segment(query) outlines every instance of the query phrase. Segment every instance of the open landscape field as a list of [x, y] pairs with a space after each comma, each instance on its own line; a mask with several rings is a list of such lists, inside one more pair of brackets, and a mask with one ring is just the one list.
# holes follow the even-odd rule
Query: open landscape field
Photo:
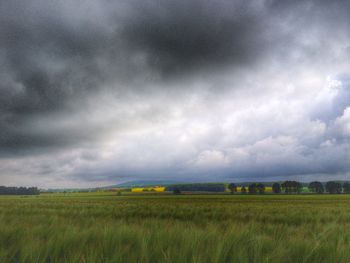
[[0, 197], [0, 262], [199, 262], [349, 262], [350, 254], [350, 195], [201, 195], [195, 196], [177, 195], [159, 195], [117, 196], [113, 193], [47, 194], [29, 197], [11, 196]]

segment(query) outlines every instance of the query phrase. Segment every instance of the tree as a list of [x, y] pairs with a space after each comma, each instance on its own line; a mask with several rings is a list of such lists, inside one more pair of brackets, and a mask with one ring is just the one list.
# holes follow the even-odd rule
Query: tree
[[207, 192], [225, 192], [227, 188], [227, 185], [223, 183], [191, 183], [187, 184], [176, 184], [170, 185], [166, 187], [166, 191], [174, 191], [174, 189], [178, 189], [183, 192], [188, 191], [192, 191], [192, 192], [196, 191]]
[[350, 183], [349, 182], [345, 182], [343, 185], [343, 189], [344, 193], [350, 193]]
[[272, 185], [272, 189], [273, 193], [278, 194], [281, 192], [281, 187], [279, 183], [275, 183]]
[[234, 183], [230, 183], [228, 186], [228, 188], [231, 192], [231, 194], [235, 194], [233, 193], [237, 192], [237, 187]]
[[286, 193], [288, 194], [291, 193], [291, 183], [290, 181], [286, 181], [282, 183], [281, 186], [282, 190]]
[[324, 188], [322, 183], [317, 181], [313, 181], [315, 182], [311, 182], [308, 187], [310, 191], [318, 194], [322, 194], [324, 192]]
[[283, 189], [285, 193], [300, 193], [302, 189], [302, 184], [300, 182], [294, 181], [286, 181], [281, 184], [281, 188]]
[[295, 187], [294, 185], [295, 189], [295, 192], [299, 194], [302, 192], [303, 187], [301, 183], [299, 182], [295, 182]]
[[246, 194], [247, 192], [246, 187], [244, 186], [242, 186], [241, 191], [242, 194]]
[[12, 187], [0, 186], [0, 195], [39, 195], [40, 193], [39, 189], [36, 187], [28, 187], [30, 188], [22, 187]]
[[181, 194], [181, 193], [180, 189], [176, 188], [173, 190], [173, 194], [177, 195]]
[[254, 183], [253, 183], [248, 186], [248, 190], [249, 194], [256, 194], [257, 192], [257, 185]]
[[259, 182], [256, 186], [257, 190], [259, 194], [264, 194], [265, 190], [265, 188], [264, 184], [260, 183]]
[[342, 187], [340, 183], [334, 181], [330, 181], [326, 183], [326, 191], [331, 194], [340, 194], [342, 191]]

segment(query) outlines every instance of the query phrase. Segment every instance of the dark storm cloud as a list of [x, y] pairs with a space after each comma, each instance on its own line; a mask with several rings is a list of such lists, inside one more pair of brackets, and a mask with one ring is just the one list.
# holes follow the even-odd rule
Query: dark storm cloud
[[123, 28], [123, 37], [128, 41], [130, 46], [147, 54], [148, 63], [166, 76], [176, 74], [191, 74], [193, 70], [197, 71], [204, 68], [217, 71], [220, 67], [229, 64], [243, 66], [259, 59], [266, 46], [266, 40], [264, 35], [265, 25], [264, 9], [239, 1], [203, 1], [197, 0], [187, 1], [183, 0], [177, 1], [158, 1], [148, 0], [141, 2], [134, 3], [133, 18], [129, 20]]
[[0, 53], [2, 68], [0, 90], [0, 148], [4, 151], [15, 152], [22, 149], [39, 147], [57, 147], [74, 141], [79, 142], [79, 136], [76, 136], [75, 131], [67, 131], [61, 134], [56, 132], [48, 133], [44, 124], [36, 130], [30, 124], [50, 114], [55, 118], [56, 113], [64, 113], [68, 119], [72, 111], [76, 111], [76, 103], [83, 107], [84, 97], [93, 96], [101, 87], [108, 72], [104, 74], [105, 69], [98, 64], [98, 59], [104, 60], [106, 55], [103, 51], [108, 41], [104, 24], [87, 19], [80, 14], [71, 13], [65, 14], [64, 6], [58, 2], [34, 1], [2, 1], [0, 11]]
[[[40, 131], [27, 133], [24, 124], [48, 114], [64, 111], [76, 111], [75, 103], [84, 103], [84, 98], [93, 96], [108, 84], [130, 88], [130, 84], [148, 73], [167, 77], [182, 74], [191, 74], [204, 68], [214, 69], [231, 63], [242, 66], [257, 60], [263, 49], [262, 38], [259, 33], [262, 29], [262, 10], [254, 8], [242, 2], [229, 3], [225, 1], [196, 1], [133, 1], [127, 4], [112, 4], [106, 2], [96, 6], [87, 1], [88, 8], [79, 8], [78, 3], [37, 1], [2, 1], [0, 11], [0, 52], [2, 68], [0, 90], [0, 144], [2, 150], [48, 145], [58, 146], [61, 142], [71, 142], [77, 138], [69, 138], [70, 131], [64, 134], [51, 136]], [[143, 65], [138, 59], [139, 55], [145, 59]], [[68, 11], [75, 9], [80, 11]]]

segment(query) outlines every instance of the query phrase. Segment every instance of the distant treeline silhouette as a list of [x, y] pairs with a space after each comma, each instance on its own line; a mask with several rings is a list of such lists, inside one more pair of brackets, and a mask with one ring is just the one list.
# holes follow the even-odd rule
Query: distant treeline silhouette
[[30, 188], [24, 187], [12, 187], [0, 186], [0, 195], [38, 195], [40, 192], [37, 187], [28, 187]]
[[[170, 185], [166, 187], [166, 191], [172, 191], [177, 194], [181, 193], [183, 191], [191, 191], [196, 192], [200, 191], [205, 192], [225, 192], [227, 186], [223, 183], [194, 183], [190, 184], [184, 184]], [[314, 181], [308, 184], [309, 192], [319, 194], [326, 193], [335, 194], [346, 193], [350, 193], [350, 183], [346, 182], [342, 184], [339, 182], [331, 181], [324, 183], [318, 181]], [[287, 181], [280, 183], [276, 183], [278, 182], [272, 184], [272, 193], [279, 194], [298, 194], [302, 193], [304, 184], [300, 182], [296, 181], [291, 181], [287, 180]], [[240, 194], [265, 194], [266, 186], [262, 183], [251, 183], [251, 184], [240, 187]], [[234, 183], [229, 183], [228, 188], [232, 194], [237, 193], [237, 187], [239, 186]]]
[[[333, 181], [329, 181], [324, 184], [318, 181], [314, 181], [308, 184], [308, 188], [310, 192], [314, 193], [321, 194], [326, 192], [331, 194], [350, 193], [350, 183], [346, 182], [342, 184], [339, 182]], [[299, 182], [295, 181], [286, 181], [282, 183], [274, 183], [272, 186], [272, 192], [276, 194], [282, 193], [289, 194], [297, 194], [301, 193], [303, 188], [303, 184]], [[246, 191], [246, 187], [242, 187], [241, 193], [243, 194], [247, 193], [252, 194], [261, 194], [265, 193], [265, 185], [261, 183], [253, 183], [248, 186], [248, 191]], [[228, 187], [232, 194], [237, 192], [237, 187], [234, 183], [230, 183]], [[244, 192], [243, 189], [244, 188]]]
[[226, 188], [225, 184], [221, 183], [195, 183], [191, 184], [184, 184], [170, 185], [166, 187], [166, 191], [177, 191], [175, 192], [182, 191], [194, 191], [213, 192], [224, 192]]

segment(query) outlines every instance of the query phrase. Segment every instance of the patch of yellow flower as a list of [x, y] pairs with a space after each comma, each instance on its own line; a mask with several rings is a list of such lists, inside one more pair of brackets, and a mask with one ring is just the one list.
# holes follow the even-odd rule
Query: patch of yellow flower
[[165, 191], [165, 187], [157, 186], [153, 187], [151, 187], [139, 188], [141, 187], [137, 188], [133, 188], [132, 187], [131, 192], [137, 193], [146, 192], [163, 192]]

